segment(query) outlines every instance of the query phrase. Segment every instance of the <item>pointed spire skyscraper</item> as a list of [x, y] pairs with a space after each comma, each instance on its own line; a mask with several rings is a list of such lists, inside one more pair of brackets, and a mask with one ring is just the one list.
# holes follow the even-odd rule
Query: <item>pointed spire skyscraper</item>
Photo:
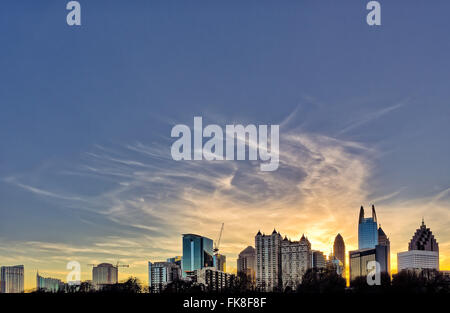
[[375, 210], [375, 206], [373, 204], [372, 206], [372, 218], [375, 223], [377, 223], [377, 218]]
[[364, 218], [364, 209], [361, 205], [359, 217], [358, 232], [358, 248], [361, 249], [370, 248], [374, 248], [378, 243], [378, 234], [377, 219], [374, 205], [372, 205], [372, 217]]
[[344, 269], [345, 271], [345, 263], [346, 265], [345, 256], [345, 244], [343, 238], [339, 232], [335, 238], [335, 239], [333, 247], [333, 256], [335, 257], [343, 263]]
[[359, 220], [359, 224], [363, 222], [362, 221], [364, 220], [364, 210], [363, 206], [360, 207]]

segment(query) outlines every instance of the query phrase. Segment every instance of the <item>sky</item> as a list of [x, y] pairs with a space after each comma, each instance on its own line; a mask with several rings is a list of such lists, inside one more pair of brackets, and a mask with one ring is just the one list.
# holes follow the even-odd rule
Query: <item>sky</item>
[[[147, 283], [147, 261], [159, 261], [181, 254], [181, 233], [197, 233], [216, 240], [222, 223], [226, 223], [219, 250], [227, 256], [227, 271], [234, 272], [238, 253], [254, 242], [255, 233], [276, 230], [294, 240], [305, 234], [312, 243], [312, 248], [330, 254], [335, 235], [341, 232], [348, 250], [357, 249], [357, 226], [359, 207], [375, 204], [379, 223], [390, 239], [392, 268], [396, 269], [396, 252], [404, 251], [423, 217], [440, 244], [440, 268], [450, 270], [450, 162], [450, 103], [450, 43], [448, 39], [450, 2], [442, 0], [430, 2], [414, 0], [382, 1], [382, 26], [366, 25], [366, 1], [103, 1], [82, 1], [82, 26], [72, 28], [66, 24], [66, 1], [5, 0], [0, 15], [0, 265], [25, 264], [25, 289], [35, 288], [35, 272], [65, 280], [67, 261], [80, 261], [83, 279], [91, 279], [91, 265], [104, 262], [130, 264], [130, 268], [119, 268], [120, 280], [132, 275]], [[202, 116], [204, 124], [280, 125], [280, 166], [276, 172], [261, 172], [257, 161], [174, 161], [170, 154], [172, 126], [180, 123], [193, 127], [193, 116]]]

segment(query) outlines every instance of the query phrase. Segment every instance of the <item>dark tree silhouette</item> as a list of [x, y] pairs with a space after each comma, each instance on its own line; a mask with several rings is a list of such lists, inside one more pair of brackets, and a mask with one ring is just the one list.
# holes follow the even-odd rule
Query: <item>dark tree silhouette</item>
[[192, 281], [179, 279], [173, 281], [166, 286], [162, 291], [162, 293], [199, 293], [203, 291], [202, 285], [194, 284]]
[[346, 283], [345, 279], [336, 273], [336, 270], [330, 268], [326, 268], [316, 269], [313, 268], [306, 271], [302, 278], [302, 283], [298, 286], [297, 291], [301, 293], [342, 293], [345, 291]]
[[142, 291], [142, 287], [140, 282], [138, 278], [134, 277], [129, 277], [127, 280], [121, 283], [108, 285], [104, 285], [99, 291], [101, 293], [119, 293], [132, 294], [141, 293]]
[[380, 285], [369, 285], [367, 281], [367, 277], [365, 276], [360, 276], [351, 281], [350, 285], [352, 289], [353, 292], [358, 293], [376, 293], [389, 292], [391, 288], [391, 279], [389, 274], [385, 272], [384, 272], [380, 274]]
[[240, 272], [236, 275], [236, 276], [231, 286], [224, 291], [236, 293], [243, 293], [251, 291], [254, 291], [255, 288], [253, 283], [251, 279], [246, 273]]
[[392, 287], [393, 291], [399, 293], [450, 293], [450, 278], [445, 276], [444, 274], [436, 270], [429, 269], [431, 270], [414, 271], [410, 271], [406, 270], [399, 273], [393, 276]]

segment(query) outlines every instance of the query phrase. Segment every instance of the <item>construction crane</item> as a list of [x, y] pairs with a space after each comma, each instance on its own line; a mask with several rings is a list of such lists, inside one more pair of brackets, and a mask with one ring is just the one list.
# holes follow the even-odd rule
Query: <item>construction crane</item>
[[223, 222], [221, 228], [218, 239], [214, 245], [214, 253], [216, 253], [217, 254], [219, 250], [219, 247], [223, 231], [224, 227], [224, 223]]
[[129, 268], [129, 264], [119, 264], [119, 261], [117, 261], [116, 266], [116, 268], [123, 267]]
[[[119, 267], [124, 267], [129, 268], [129, 264], [120, 264], [119, 261], [117, 261], [115, 266], [118, 270]], [[90, 266], [95, 267], [99, 265], [100, 264], [88, 264], [88, 266]]]

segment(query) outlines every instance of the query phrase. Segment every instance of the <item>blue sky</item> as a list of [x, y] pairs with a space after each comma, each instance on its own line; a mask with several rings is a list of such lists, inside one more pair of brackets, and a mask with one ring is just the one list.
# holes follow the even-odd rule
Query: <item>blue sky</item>
[[[24, 263], [31, 274], [37, 268], [62, 278], [66, 260], [79, 259], [82, 264], [120, 259], [135, 265], [127, 273], [145, 273], [145, 261], [180, 254], [181, 233], [196, 231], [214, 238], [225, 220], [223, 248], [231, 268], [237, 253], [253, 242], [253, 236], [260, 228], [268, 233], [274, 227], [293, 237], [309, 232], [313, 245], [326, 251], [339, 230], [350, 247], [356, 243], [356, 224], [359, 205], [376, 202], [380, 220], [396, 251], [403, 250], [423, 216], [437, 236], [442, 252], [449, 249], [449, 119], [450, 26], [448, 1], [382, 1], [382, 27], [368, 27], [364, 1], [82, 1], [82, 27], [67, 27], [65, 1], [20, 1], [4, 1], [0, 16], [0, 264]], [[276, 173], [262, 174], [249, 162], [178, 163], [170, 159], [170, 129], [179, 122], [191, 125], [198, 114], [208, 123], [281, 124], [281, 167]], [[252, 221], [242, 224], [242, 214]], [[339, 226], [348, 219], [348, 227]]]

